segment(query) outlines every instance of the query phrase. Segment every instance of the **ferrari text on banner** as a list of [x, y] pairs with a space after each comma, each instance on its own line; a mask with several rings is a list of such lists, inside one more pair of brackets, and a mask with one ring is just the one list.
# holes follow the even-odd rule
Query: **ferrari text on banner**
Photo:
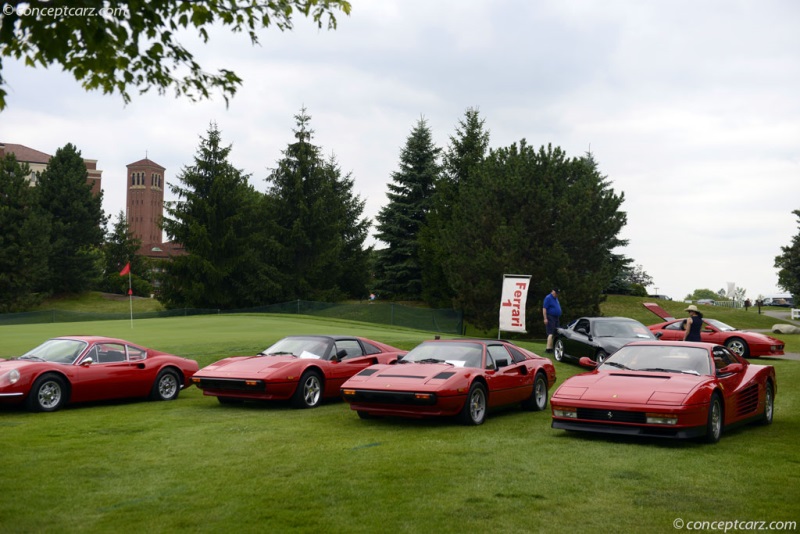
[[501, 301], [499, 316], [499, 331], [516, 332], [526, 333], [525, 316], [526, 304], [531, 275], [522, 275], [506, 274], [503, 279]]

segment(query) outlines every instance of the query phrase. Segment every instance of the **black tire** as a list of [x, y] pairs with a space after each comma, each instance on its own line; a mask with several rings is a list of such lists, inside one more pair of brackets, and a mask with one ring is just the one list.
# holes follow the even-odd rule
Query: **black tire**
[[563, 341], [560, 337], [555, 341], [554, 348], [554, 356], [555, 360], [560, 362], [563, 361], [564, 355], [564, 346]]
[[544, 373], [540, 372], [535, 377], [533, 389], [531, 396], [522, 403], [522, 409], [529, 411], [542, 411], [546, 409], [548, 401], [548, 390], [547, 381]]
[[486, 389], [482, 383], [478, 382], [474, 382], [470, 388], [464, 405], [459, 415], [460, 422], [467, 425], [479, 425], [484, 422], [488, 405]]
[[163, 401], [173, 400], [177, 398], [181, 389], [179, 375], [174, 369], [163, 369], [158, 375], [152, 387], [150, 395], [150, 400]]
[[595, 360], [598, 365], [599, 365], [605, 362], [605, 361], [608, 357], [608, 353], [601, 349], [596, 352], [595, 356]]
[[724, 414], [721, 398], [719, 394], [715, 392], [712, 395], [710, 400], [707, 420], [707, 424], [705, 440], [708, 443], [715, 444], [720, 440], [723, 428]]
[[322, 398], [322, 379], [319, 373], [314, 370], [307, 370], [301, 377], [296, 390], [292, 397], [291, 402], [292, 406], [296, 408], [314, 408], [320, 405]]
[[26, 400], [26, 407], [30, 410], [36, 412], [52, 412], [58, 410], [66, 404], [68, 399], [68, 392], [66, 381], [61, 376], [54, 374], [45, 374], [36, 379], [32, 387]]
[[746, 341], [737, 337], [733, 337], [728, 339], [725, 343], [725, 347], [730, 351], [744, 358], [748, 358], [750, 354], [749, 346]]
[[772, 423], [774, 415], [774, 389], [773, 385], [771, 381], [767, 381], [766, 385], [765, 394], [765, 405], [764, 412], [762, 418], [760, 422], [764, 425], [768, 425]]

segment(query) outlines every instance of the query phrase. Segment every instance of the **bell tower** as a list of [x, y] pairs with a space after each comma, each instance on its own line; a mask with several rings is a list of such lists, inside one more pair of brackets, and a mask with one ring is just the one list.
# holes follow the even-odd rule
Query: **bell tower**
[[162, 243], [162, 232], [160, 225], [163, 214], [163, 205], [165, 181], [164, 176], [165, 168], [146, 158], [127, 165], [127, 221], [130, 231], [137, 239], [141, 240], [143, 250], [148, 246]]

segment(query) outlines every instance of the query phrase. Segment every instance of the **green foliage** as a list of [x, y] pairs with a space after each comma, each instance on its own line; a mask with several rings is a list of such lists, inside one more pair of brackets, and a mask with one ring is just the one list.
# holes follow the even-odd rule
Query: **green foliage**
[[98, 261], [105, 231], [106, 218], [102, 209], [102, 191], [96, 195], [92, 193], [91, 186], [87, 181], [88, 173], [80, 153], [74, 145], [68, 144], [57, 150], [38, 180], [38, 197], [40, 207], [50, 222], [50, 241], [47, 279], [42, 289], [51, 293], [79, 293], [95, 285], [101, 274]]
[[417, 300], [421, 298], [423, 289], [422, 272], [419, 248], [419, 233], [432, 206], [432, 193], [442, 170], [438, 161], [440, 150], [433, 143], [431, 132], [425, 120], [421, 118], [411, 132], [400, 154], [399, 169], [392, 173], [392, 181], [388, 185], [389, 191], [387, 195], [389, 202], [379, 211], [376, 237], [388, 245], [377, 251], [376, 266], [376, 288], [382, 298]]
[[536, 151], [523, 140], [508, 147], [492, 150], [467, 183], [462, 185], [458, 202], [444, 231], [442, 243], [446, 244], [445, 271], [468, 321], [480, 328], [489, 328], [496, 323], [503, 273], [531, 274], [532, 278], [528, 302], [529, 313], [540, 310], [542, 300], [552, 287], [562, 287], [561, 301], [566, 318], [599, 313], [599, 296], [612, 280], [613, 249], [626, 243], [617, 237], [626, 220], [626, 214], [619, 210], [625, 194], [617, 195], [598, 171], [592, 156], [569, 159], [561, 149], [548, 146]]
[[701, 299], [706, 299], [719, 300], [720, 296], [718, 292], [705, 288], [701, 289], [695, 289], [693, 293], [687, 295], [684, 300], [688, 300], [695, 301]]
[[[121, 294], [128, 294], [129, 282], [134, 295], [141, 296], [149, 296], [154, 291], [151, 281], [153, 276], [151, 262], [149, 258], [137, 254], [142, 243], [131, 234], [124, 212], [120, 211], [112, 231], [106, 238], [103, 250], [104, 255], [103, 270], [103, 276], [99, 286], [102, 291]], [[120, 276], [119, 272], [130, 262], [130, 276]]]
[[[795, 302], [800, 293], [800, 231], [793, 237], [790, 245], [781, 247], [782, 253], [775, 258], [775, 268], [778, 269], [778, 286], [790, 293], [795, 297]], [[800, 229], [800, 210], [795, 210], [792, 212], [798, 219], [798, 226]]]
[[297, 128], [294, 132], [295, 142], [288, 145], [276, 167], [266, 179], [269, 184], [268, 201], [276, 221], [277, 228], [276, 239], [280, 242], [281, 253], [280, 264], [285, 275], [284, 289], [287, 298], [329, 301], [340, 299], [346, 296], [365, 297], [367, 290], [369, 252], [363, 247], [370, 223], [363, 217], [364, 201], [352, 191], [354, 183], [350, 174], [344, 175], [335, 159], [324, 160], [321, 155], [322, 149], [312, 144], [313, 132], [309, 126], [310, 118], [304, 107], [296, 117]]
[[444, 236], [443, 230], [452, 218], [452, 212], [459, 199], [460, 187], [468, 182], [473, 171], [484, 159], [489, 148], [490, 134], [484, 127], [484, 121], [476, 108], [468, 108], [457, 126], [456, 135], [450, 137], [450, 144], [443, 156], [443, 171], [435, 183], [432, 207], [419, 233], [419, 253], [422, 270], [422, 298], [431, 305], [436, 306], [452, 305], [455, 294], [448, 280], [443, 267], [446, 260], [447, 246], [443, 242]]
[[[336, 27], [335, 10], [349, 15], [351, 7], [347, 0], [284, 0], [265, 2], [253, 0], [207, 0], [203, 2], [174, 2], [170, 0], [131, 0], [124, 3], [93, 2], [75, 3], [53, 2], [27, 2], [7, 0], [0, 18], [0, 57], [22, 58], [29, 67], [57, 65], [72, 74], [86, 90], [101, 89], [105, 94], [118, 92], [127, 104], [131, 99], [130, 92], [132, 87], [143, 93], [155, 88], [161, 95], [172, 88], [177, 96], [183, 95], [193, 100], [209, 98], [212, 91], [219, 89], [227, 103], [243, 80], [234, 72], [223, 68], [216, 73], [207, 72], [177, 39], [187, 29], [194, 28], [204, 43], [208, 41], [210, 28], [223, 25], [235, 33], [245, 32], [253, 45], [258, 44], [258, 29], [275, 26], [282, 31], [292, 29], [294, 12], [312, 18], [320, 29], [325, 22], [329, 30]], [[6, 92], [0, 63], [0, 110], [4, 109]], [[70, 8], [72, 16], [56, 16]], [[33, 8], [50, 11], [34, 13]]]
[[616, 266], [616, 273], [605, 293], [611, 294], [647, 296], [646, 286], [652, 285], [652, 278], [646, 273], [641, 265], [630, 266], [633, 260], [622, 256], [613, 255], [612, 265]]
[[176, 256], [164, 264], [160, 299], [168, 307], [190, 307], [232, 309], [273, 302], [282, 295], [282, 278], [272, 262], [276, 247], [272, 240], [273, 224], [270, 218], [271, 212], [263, 196], [254, 190], [248, 182], [248, 177], [229, 163], [228, 158], [231, 148], [222, 146], [220, 133], [215, 124], [210, 124], [207, 137], [202, 139], [192, 166], [185, 167], [178, 177], [179, 185], [170, 185], [171, 191], [182, 200], [167, 204], [163, 226], [170, 238], [183, 245], [186, 254]]
[[40, 297], [33, 292], [42, 284], [47, 274], [49, 222], [37, 207], [37, 189], [29, 186], [27, 180], [30, 170], [27, 164], [20, 165], [13, 154], [8, 154], [0, 163], [0, 235], [0, 313], [21, 311], [36, 303]]

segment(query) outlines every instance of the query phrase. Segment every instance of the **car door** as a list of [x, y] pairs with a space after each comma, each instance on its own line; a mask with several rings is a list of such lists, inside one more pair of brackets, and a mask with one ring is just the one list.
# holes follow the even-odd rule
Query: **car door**
[[683, 340], [684, 335], [684, 331], [682, 326], [684, 321], [682, 318], [681, 320], [677, 320], [664, 326], [661, 332], [660, 340], [669, 341], [679, 341]]
[[577, 321], [572, 330], [569, 337], [564, 340], [564, 347], [566, 354], [574, 358], [579, 358], [583, 356], [588, 356], [594, 352], [589, 350], [591, 330], [590, 320], [586, 318], [582, 318]]
[[746, 373], [744, 371], [729, 373], [723, 373], [720, 371], [732, 363], [741, 363], [734, 354], [733, 354], [724, 347], [719, 346], [712, 348], [712, 354], [714, 365], [714, 372], [723, 395], [725, 425], [752, 414], [741, 414], [737, 406], [740, 392], [743, 385], [742, 381]]
[[128, 361], [125, 345], [117, 343], [96, 343], [90, 349], [79, 361], [76, 366], [71, 396], [72, 401], [79, 402], [132, 397], [140, 395], [135, 379], [133, 381], [132, 364]]
[[491, 358], [495, 367], [495, 371], [487, 371], [486, 376], [489, 389], [489, 407], [499, 406], [521, 401], [530, 396], [533, 379], [528, 373], [524, 363], [515, 360], [513, 354], [501, 343], [489, 343], [487, 347], [487, 361]]
[[352, 339], [339, 339], [335, 341], [332, 350], [332, 355], [340, 355], [335, 360], [333, 357], [327, 362], [326, 371], [326, 391], [334, 391], [336, 395], [342, 383], [355, 374], [375, 363], [375, 357], [364, 353], [364, 349], [358, 340], [354, 338]]
[[725, 339], [725, 335], [720, 330], [715, 327], [704, 321], [703, 322], [701, 332], [701, 341], [709, 343], [720, 344], [720, 345], [724, 344]]

